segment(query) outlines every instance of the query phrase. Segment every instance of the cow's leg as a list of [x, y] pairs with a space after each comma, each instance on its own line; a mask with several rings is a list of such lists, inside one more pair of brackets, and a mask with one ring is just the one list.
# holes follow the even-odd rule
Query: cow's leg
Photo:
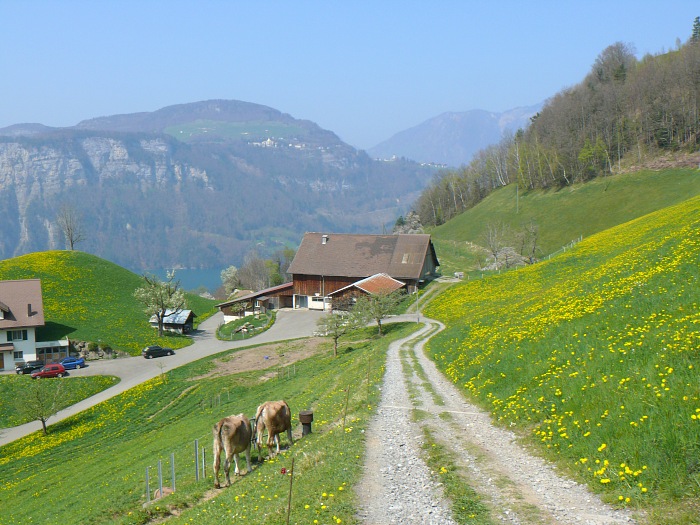
[[230, 486], [231, 485], [230, 474], [230, 469], [232, 457], [233, 454], [228, 450], [227, 449], [226, 454], [225, 470], [226, 482], [226, 486]]
[[290, 444], [290, 446], [294, 444], [293, 443], [292, 431], [290, 427], [288, 430], [287, 428], [287, 434]]
[[220, 488], [219, 476], [220, 462], [221, 457], [219, 448], [215, 446], [214, 449], [214, 462], [213, 464], [215, 480], [214, 484], [215, 488]]
[[252, 471], [251, 466], [251, 447], [250, 443], [249, 443], [245, 451], [247, 466], [247, 472], [249, 473]]
[[239, 455], [238, 453], [234, 453], [233, 456], [235, 467], [234, 474], [236, 475], [240, 475], [239, 466]]

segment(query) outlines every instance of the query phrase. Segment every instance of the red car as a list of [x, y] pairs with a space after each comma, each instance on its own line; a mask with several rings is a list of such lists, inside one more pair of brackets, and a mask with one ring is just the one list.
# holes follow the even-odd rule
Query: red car
[[35, 371], [31, 373], [31, 378], [35, 379], [38, 378], [45, 378], [58, 377], [60, 378], [64, 376], [66, 372], [64, 366], [59, 363], [53, 364], [48, 364], [43, 367], [39, 370]]

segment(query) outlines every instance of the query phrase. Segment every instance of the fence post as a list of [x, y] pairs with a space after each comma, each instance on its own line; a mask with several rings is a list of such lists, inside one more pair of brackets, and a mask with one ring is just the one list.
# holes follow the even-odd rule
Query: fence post
[[174, 453], [171, 453], [171, 487], [173, 491], [174, 493], [176, 489], [175, 472], [175, 460]]
[[350, 391], [350, 387], [348, 386], [346, 391], [347, 391], [345, 403], [345, 405], [343, 417], [343, 432], [345, 431], [346, 419], [347, 409], [349, 398]]
[[146, 503], [150, 502], [150, 495], [149, 476], [149, 468], [147, 465], [146, 470]]
[[292, 497], [293, 478], [294, 472], [294, 456], [292, 459], [290, 477], [290, 482], [288, 502], [286, 525], [289, 525], [290, 520]]
[[199, 450], [198, 439], [195, 439], [194, 445], [195, 447], [195, 481], [199, 481]]
[[206, 479], [206, 450], [204, 446], [202, 446], [202, 477]]
[[159, 458], [158, 465], [159, 486], [160, 494], [160, 498], [164, 497], [163, 496], [163, 484], [162, 467], [162, 463], [160, 459]]

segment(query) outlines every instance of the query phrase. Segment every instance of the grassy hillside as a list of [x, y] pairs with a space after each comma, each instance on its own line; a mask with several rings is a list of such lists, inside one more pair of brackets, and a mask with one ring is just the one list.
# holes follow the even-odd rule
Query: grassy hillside
[[554, 190], [542, 191], [518, 192], [516, 199], [516, 186], [512, 185], [496, 191], [473, 208], [433, 230], [432, 234], [444, 274], [449, 274], [457, 270], [464, 271], [470, 268], [474, 260], [464, 241], [468, 241], [484, 246], [483, 236], [488, 224], [504, 223], [514, 231], [522, 230], [532, 220], [539, 226], [539, 256], [548, 255], [581, 236], [586, 237], [652, 212], [683, 201], [692, 196], [700, 194], [700, 170], [679, 170], [647, 171], [601, 178], [586, 183]]
[[[293, 523], [353, 523], [355, 508], [352, 486], [361, 475], [365, 429], [379, 398], [386, 349], [392, 340], [409, 335], [417, 325], [388, 324], [384, 338], [375, 339], [375, 327], [359, 332], [356, 340], [343, 346], [338, 358], [332, 358], [332, 342], [324, 339], [312, 357], [281, 370], [260, 370], [234, 375], [222, 375], [216, 359], [226, 362], [235, 357], [238, 351], [220, 354], [172, 371], [68, 419], [51, 426], [48, 438], [37, 433], [0, 448], [0, 501], [12, 503], [4, 506], [0, 521], [5, 525], [33, 523], [141, 524], [169, 514], [167, 506], [179, 507], [183, 513], [167, 523], [218, 524], [231, 521], [261, 524], [284, 524], [290, 480], [280, 469], [290, 469], [294, 457]], [[222, 417], [243, 412], [251, 416], [260, 401], [284, 398], [290, 404], [297, 437], [299, 410], [314, 410], [313, 433], [295, 443], [289, 451], [259, 467], [207, 501], [201, 501], [214, 485], [211, 469], [212, 426]], [[150, 466], [150, 490], [157, 488], [157, 462], [162, 459], [165, 485], [170, 485], [170, 454], [175, 454], [177, 492], [164, 503], [155, 503], [145, 509], [145, 469]], [[194, 461], [194, 439], [206, 450], [207, 478], [195, 483]], [[309, 340], [300, 340], [269, 351], [279, 351], [289, 358], [310, 352]]]
[[282, 137], [302, 139], [306, 138], [307, 133], [301, 126], [272, 121], [261, 121], [233, 122], [209, 120], [198, 120], [189, 123], [167, 127], [164, 131], [177, 139], [186, 142], [203, 135], [208, 135], [230, 139], [252, 141], [259, 141], [274, 138]]
[[538, 448], [606, 498], [621, 505], [653, 509], [651, 523], [697, 523], [700, 510], [700, 396], [700, 196], [587, 238], [561, 256], [534, 266], [454, 286], [428, 307], [425, 314], [443, 321], [448, 328], [431, 341], [429, 349], [440, 368], [475, 401], [490, 411], [498, 421], [523, 433]]
[[[0, 280], [41, 278], [46, 326], [39, 330], [39, 340], [50, 340], [68, 337], [72, 339], [85, 340], [110, 346], [114, 349], [136, 353], [146, 345], [159, 343], [178, 348], [191, 344], [187, 337], [169, 335], [159, 340], [156, 331], [151, 327], [141, 304], [134, 299], [133, 292], [142, 282], [141, 277], [108, 261], [86, 253], [75, 251], [51, 251], [35, 253], [0, 261]], [[206, 316], [213, 311], [215, 301], [204, 299], [193, 294], [187, 294], [188, 306], [199, 316]]]

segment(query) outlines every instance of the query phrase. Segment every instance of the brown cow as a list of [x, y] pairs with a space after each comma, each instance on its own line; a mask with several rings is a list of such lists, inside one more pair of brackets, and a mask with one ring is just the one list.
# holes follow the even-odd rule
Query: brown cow
[[293, 444], [291, 425], [291, 412], [289, 406], [283, 399], [279, 401], [269, 401], [264, 403], [259, 406], [256, 412], [255, 423], [255, 435], [258, 451], [259, 461], [262, 457], [261, 450], [263, 438], [263, 432], [266, 428], [268, 432], [267, 446], [269, 450], [269, 455], [272, 456], [272, 451], [273, 443], [276, 444], [276, 453], [279, 454], [280, 448], [280, 441], [279, 434], [286, 431], [290, 444]]
[[232, 455], [235, 463], [235, 474], [239, 476], [239, 453], [245, 451], [247, 464], [247, 471], [251, 473], [251, 449], [252, 427], [248, 418], [243, 414], [222, 418], [213, 428], [214, 467], [215, 479], [215, 488], [220, 488], [219, 477], [219, 469], [221, 461], [221, 455], [222, 449], [225, 453], [224, 469], [227, 487], [231, 484], [229, 473], [230, 469]]

